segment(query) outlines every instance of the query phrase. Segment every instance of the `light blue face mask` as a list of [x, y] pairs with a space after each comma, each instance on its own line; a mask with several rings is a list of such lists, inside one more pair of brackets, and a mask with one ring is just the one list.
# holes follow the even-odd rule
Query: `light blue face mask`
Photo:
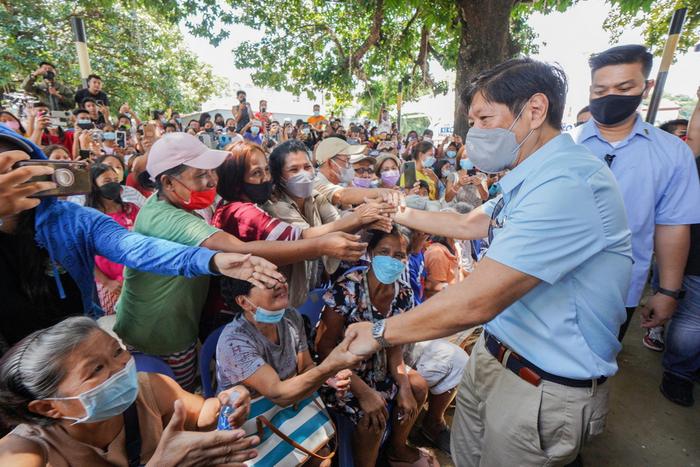
[[460, 162], [460, 167], [461, 169], [466, 171], [470, 170], [474, 168], [474, 164], [468, 159], [461, 159]]
[[452, 159], [456, 158], [457, 152], [453, 150], [449, 150], [445, 152], [447, 153], [446, 154], [447, 158]]
[[83, 423], [92, 423], [106, 420], [123, 413], [136, 400], [139, 388], [136, 368], [134, 359], [130, 358], [125, 367], [97, 386], [77, 396], [57, 398], [49, 398], [45, 400], [80, 400], [86, 414], [81, 418], [63, 416], [64, 419], [73, 420], [74, 424]]
[[116, 133], [114, 132], [104, 132], [103, 135], [103, 139], [106, 140], [116, 140]]
[[278, 310], [267, 310], [254, 304], [246, 298], [244, 299], [251, 305], [256, 307], [255, 318], [256, 322], [261, 323], [269, 324], [273, 324], [277, 323], [281, 321], [285, 312], [285, 308]]
[[436, 162], [436, 158], [435, 157], [431, 155], [432, 156], [428, 156], [422, 163], [425, 168], [431, 168], [434, 164]]
[[388, 285], [393, 283], [400, 278], [406, 268], [406, 264], [399, 260], [388, 256], [379, 255], [373, 257], [371, 262], [372, 264], [372, 270], [376, 278], [382, 283]]

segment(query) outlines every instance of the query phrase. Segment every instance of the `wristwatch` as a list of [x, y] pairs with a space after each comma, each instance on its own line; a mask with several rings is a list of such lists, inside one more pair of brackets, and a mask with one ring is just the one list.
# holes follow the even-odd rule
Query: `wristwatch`
[[675, 291], [666, 289], [659, 287], [658, 287], [654, 289], [654, 292], [657, 293], [671, 297], [677, 300], [682, 300], [685, 296], [686, 291], [681, 289]]
[[372, 337], [379, 343], [382, 348], [386, 348], [389, 347], [388, 342], [384, 339], [384, 335], [386, 323], [386, 319], [382, 319], [373, 323], [372, 330]]

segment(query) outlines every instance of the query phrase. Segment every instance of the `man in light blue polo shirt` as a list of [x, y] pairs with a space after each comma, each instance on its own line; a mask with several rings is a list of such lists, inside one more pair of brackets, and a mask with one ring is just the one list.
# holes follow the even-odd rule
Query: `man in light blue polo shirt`
[[503, 195], [466, 215], [422, 212], [407, 208], [397, 214], [394, 220], [409, 227], [437, 235], [461, 239], [491, 238], [491, 247], [466, 280], [449, 287], [406, 314], [373, 323], [357, 323], [346, 332], [354, 338], [349, 349], [359, 355], [370, 355], [381, 347], [439, 338], [485, 322], [486, 331], [474, 348], [457, 396], [457, 407], [452, 428], [451, 454], [457, 466], [552, 465], [567, 464], [575, 459], [585, 439], [602, 431], [607, 410], [609, 384], [605, 381], [617, 371], [616, 356], [621, 347], [616, 336], [625, 318], [624, 307], [632, 265], [631, 241], [622, 199], [609, 167], [560, 131], [566, 91], [566, 78], [560, 68], [528, 59], [512, 59], [477, 77], [463, 97], [473, 126], [465, 139], [470, 160], [483, 172], [511, 171], [499, 181]]
[[[653, 85], [653, 80], [648, 80], [652, 65], [652, 55], [642, 45], [626, 45], [612, 48], [591, 57], [592, 82], [590, 90], [590, 108], [592, 119], [573, 130], [574, 141], [586, 146], [595, 156], [609, 165], [617, 181], [624, 200], [631, 233], [634, 264], [631, 285], [625, 303], [629, 316], [620, 331], [620, 342], [642, 295], [649, 271], [652, 256], [655, 252], [658, 269], [659, 287], [642, 310], [643, 326], [649, 328], [660, 326], [672, 316], [681, 294], [684, 271], [690, 244], [690, 224], [700, 223], [700, 186], [692, 151], [681, 139], [644, 122], [636, 110]], [[658, 330], [644, 337], [645, 345], [655, 350], [663, 350], [662, 337]]]

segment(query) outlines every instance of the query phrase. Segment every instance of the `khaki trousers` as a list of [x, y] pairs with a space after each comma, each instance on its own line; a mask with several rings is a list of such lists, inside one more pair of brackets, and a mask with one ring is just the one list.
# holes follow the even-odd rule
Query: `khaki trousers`
[[575, 459], [583, 444], [589, 437], [601, 433], [604, 427], [609, 393], [609, 382], [593, 388], [576, 388], [542, 380], [538, 387], [528, 383], [500, 364], [486, 349], [483, 334], [475, 346], [458, 390], [455, 415], [451, 431], [451, 449], [453, 461], [457, 467], [478, 466], [494, 467], [517, 466], [565, 465]]

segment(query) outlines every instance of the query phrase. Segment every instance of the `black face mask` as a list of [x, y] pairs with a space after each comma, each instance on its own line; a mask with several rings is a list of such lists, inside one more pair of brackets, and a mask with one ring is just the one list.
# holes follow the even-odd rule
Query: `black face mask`
[[596, 122], [606, 125], [614, 125], [623, 121], [634, 113], [642, 101], [643, 91], [642, 94], [630, 96], [624, 95], [610, 94], [600, 98], [590, 100], [589, 107], [592, 116]]
[[231, 132], [235, 132], [235, 128], [236, 130], [235, 126], [229, 126], [228, 125], [227, 130]]
[[210, 133], [214, 132], [214, 128], [207, 128], [205, 131], [208, 133]]
[[272, 181], [267, 181], [259, 184], [253, 184], [245, 182], [243, 184], [243, 192], [253, 203], [258, 204], [262, 204], [269, 200], [272, 192]]
[[116, 182], [109, 182], [99, 187], [100, 193], [103, 198], [113, 201], [119, 201], [121, 194], [121, 185]]

